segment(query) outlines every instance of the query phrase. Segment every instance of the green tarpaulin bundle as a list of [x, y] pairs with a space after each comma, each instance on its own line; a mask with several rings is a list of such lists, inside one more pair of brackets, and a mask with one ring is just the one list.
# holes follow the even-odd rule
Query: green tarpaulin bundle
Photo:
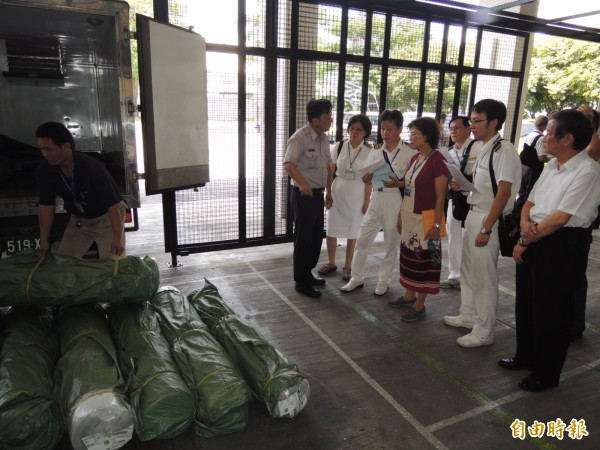
[[126, 444], [132, 437], [134, 425], [133, 417], [123, 395], [124, 382], [119, 369], [116, 353], [104, 311], [95, 305], [94, 304], [63, 307], [58, 314], [58, 327], [62, 354], [56, 366], [55, 377], [56, 394], [70, 438], [71, 444], [75, 450], [85, 450], [102, 442], [106, 444], [103, 448], [117, 449]]
[[57, 337], [52, 327], [50, 312], [44, 308], [34, 308], [25, 310], [14, 310], [9, 314], [0, 351], [0, 449], [36, 449], [45, 450], [54, 448], [62, 436], [62, 427], [59, 408], [53, 397], [54, 387], [53, 371], [59, 349]]
[[35, 305], [71, 305], [95, 302], [128, 303], [142, 302], [148, 300], [157, 290], [159, 283], [159, 272], [155, 261], [148, 257], [142, 258], [127, 256], [114, 260], [110, 258], [105, 259], [85, 260], [50, 253], [41, 261], [33, 250], [28, 250], [6, 259], [0, 259], [0, 266], [0, 306]]
[[291, 418], [298, 414], [305, 406], [310, 394], [309, 382], [299, 372], [297, 366], [291, 363], [276, 349], [263, 338], [252, 326], [241, 319], [224, 303], [216, 287], [206, 279], [203, 288], [188, 295], [189, 300], [216, 338], [226, 350], [241, 371], [256, 397], [265, 403], [272, 417], [279, 418]]
[[118, 353], [121, 370], [127, 382], [130, 403], [134, 415], [136, 432], [140, 441], [146, 441], [157, 438], [169, 438], [177, 435], [186, 430], [194, 419], [195, 407], [195, 398], [178, 371], [177, 365], [173, 359], [168, 342], [162, 334], [156, 313], [150, 304], [146, 303], [127, 305], [113, 305], [109, 310], [109, 317]]
[[196, 396], [197, 407], [196, 414], [196, 432], [203, 437], [210, 437], [245, 430], [248, 420], [248, 408], [252, 398], [250, 390], [240, 373], [222, 347], [213, 337], [183, 294], [173, 287], [165, 287], [160, 289], [151, 301], [157, 312], [163, 333], [171, 347], [171, 351], [185, 380]]

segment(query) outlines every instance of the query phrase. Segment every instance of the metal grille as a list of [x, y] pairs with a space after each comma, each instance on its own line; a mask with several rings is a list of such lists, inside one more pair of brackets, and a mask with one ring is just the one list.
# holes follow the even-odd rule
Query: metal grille
[[250, 56], [246, 57], [246, 139], [245, 166], [246, 194], [246, 238], [259, 238], [263, 236], [264, 190], [263, 182], [265, 173], [264, 166], [265, 157], [264, 122], [264, 89], [263, 78], [265, 61], [263, 57]]
[[[210, 165], [210, 182], [203, 188], [178, 192], [176, 196], [177, 251], [200, 251], [291, 240], [292, 232], [288, 201], [288, 178], [282, 164], [289, 136], [306, 122], [305, 105], [311, 98], [327, 98], [333, 103], [334, 125], [330, 131], [331, 139], [347, 137], [347, 120], [358, 112], [367, 113], [374, 124], [372, 139], [377, 138], [377, 117], [383, 109], [399, 108], [404, 114], [406, 125], [420, 115], [465, 114], [476, 100], [490, 96], [506, 103], [509, 117], [503, 131], [505, 137], [512, 138], [518, 117], [518, 97], [522, 89], [523, 62], [529, 42], [528, 34], [475, 26], [471, 23], [441, 19], [439, 13], [434, 21], [413, 11], [402, 11], [400, 7], [358, 7], [343, 0], [330, 0], [326, 3], [283, 0], [221, 0], [218, 6], [207, 11], [207, 3], [190, 0], [169, 0], [169, 21], [181, 26], [193, 26], [207, 41]], [[245, 11], [245, 20], [239, 23], [239, 11]]]

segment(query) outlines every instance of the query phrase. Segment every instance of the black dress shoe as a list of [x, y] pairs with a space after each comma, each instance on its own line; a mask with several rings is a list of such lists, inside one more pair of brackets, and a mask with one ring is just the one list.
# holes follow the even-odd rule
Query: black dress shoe
[[305, 286], [297, 284], [295, 286], [295, 290], [299, 293], [306, 296], [313, 298], [321, 297], [322, 293], [320, 291], [315, 289], [311, 286]]
[[543, 382], [531, 376], [525, 378], [520, 382], [518, 383], [518, 387], [526, 391], [533, 392], [540, 392], [557, 386], [559, 382], [549, 383]]
[[570, 337], [569, 342], [571, 343], [582, 338], [582, 333], [574, 333], [576, 334], [571, 334]]
[[513, 358], [504, 358], [506, 359], [501, 359], [498, 361], [498, 365], [503, 368], [505, 369], [512, 370], [521, 370], [526, 369], [531, 370], [531, 368], [527, 365], [522, 364], [515, 359]]
[[323, 286], [326, 284], [326, 280], [322, 278], [313, 276], [311, 282], [312, 285], [315, 286]]

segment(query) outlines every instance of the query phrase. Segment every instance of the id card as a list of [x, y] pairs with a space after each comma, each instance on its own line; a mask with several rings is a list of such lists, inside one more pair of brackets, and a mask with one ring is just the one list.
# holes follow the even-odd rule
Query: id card
[[411, 192], [412, 190], [410, 186], [406, 186], [404, 189], [404, 195], [405, 197], [409, 197], [411, 196]]

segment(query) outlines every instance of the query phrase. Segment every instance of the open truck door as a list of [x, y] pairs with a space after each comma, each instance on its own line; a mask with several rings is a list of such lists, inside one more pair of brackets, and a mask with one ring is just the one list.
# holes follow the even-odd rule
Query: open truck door
[[206, 48], [205, 40], [201, 35], [175, 26], [159, 22], [138, 14], [136, 20], [140, 76], [140, 91], [142, 126], [143, 130], [146, 194], [154, 194], [201, 186], [209, 181]]

